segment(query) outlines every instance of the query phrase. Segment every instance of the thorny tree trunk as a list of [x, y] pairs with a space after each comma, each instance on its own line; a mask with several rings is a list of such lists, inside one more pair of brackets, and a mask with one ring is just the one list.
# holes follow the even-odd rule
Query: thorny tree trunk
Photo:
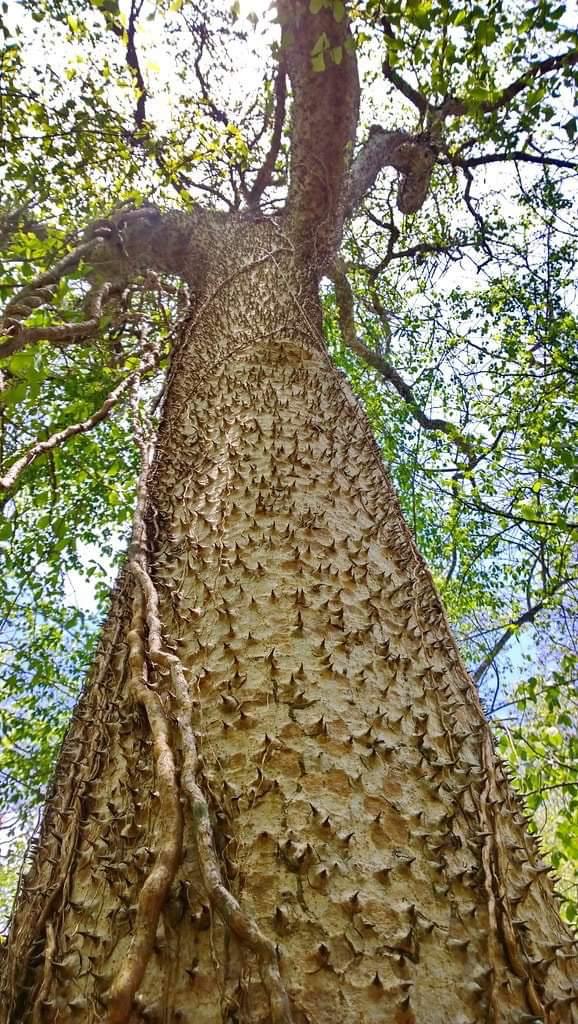
[[285, 1022], [320, 1024], [577, 1021], [570, 978], [576, 962], [571, 938], [558, 917], [550, 883], [494, 752], [475, 689], [464, 670], [429, 574], [412, 542], [362, 411], [324, 351], [315, 276], [297, 268], [286, 240], [271, 224], [240, 224], [215, 251], [207, 280], [173, 357], [147, 500], [148, 555], [134, 552], [117, 597], [93, 679], [78, 707], [60, 763], [34, 865], [25, 879], [12, 929], [2, 1024]]

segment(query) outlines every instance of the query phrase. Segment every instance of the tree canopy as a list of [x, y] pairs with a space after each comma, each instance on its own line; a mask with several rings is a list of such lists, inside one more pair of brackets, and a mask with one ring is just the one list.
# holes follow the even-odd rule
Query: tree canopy
[[[355, 48], [361, 77], [359, 117], [340, 256], [323, 267], [325, 328], [331, 354], [361, 399], [393, 475], [410, 528], [429, 562], [461, 645], [509, 757], [563, 879], [567, 916], [575, 918], [578, 803], [576, 720], [576, 421], [573, 389], [577, 371], [575, 98], [578, 81], [578, 35], [564, 4], [417, 0], [367, 0], [351, 6], [351, 34], [341, 0], [311, 0], [308, 11], [319, 19], [318, 31], [306, 38], [307, 64], [295, 69], [285, 0], [272, 11], [239, 3], [151, 0], [24, 0], [15, 10], [3, 5], [0, 134], [4, 161], [0, 213], [2, 327], [0, 432], [2, 519], [0, 771], [5, 795], [4, 835], [20, 834], [42, 798], [65, 722], [82, 682], [131, 522], [139, 460], [133, 418], [155, 414], [174, 331], [186, 302], [186, 286], [173, 275], [139, 270], [117, 282], [99, 279], [93, 239], [122, 241], [132, 214], [200, 207], [274, 215], [283, 209], [288, 189], [307, 188], [322, 220], [321, 190], [329, 195], [333, 164], [316, 161], [314, 132], [299, 110], [295, 82], [300, 73], [323, 85]], [[357, 119], [357, 91], [324, 129], [336, 135], [331, 160], [345, 159], [337, 122]]]

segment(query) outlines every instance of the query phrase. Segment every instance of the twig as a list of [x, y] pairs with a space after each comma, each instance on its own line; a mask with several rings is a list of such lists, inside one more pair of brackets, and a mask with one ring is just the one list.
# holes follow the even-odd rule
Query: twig
[[414, 88], [385, 60], [382, 66], [383, 73], [387, 80], [415, 106], [424, 118], [430, 109], [430, 105], [426, 97], [420, 92]]
[[13, 487], [27, 467], [37, 460], [41, 455], [62, 445], [71, 437], [87, 432], [108, 416], [110, 411], [141, 376], [155, 366], [158, 360], [158, 351], [149, 345], [145, 349], [139, 366], [115, 387], [109, 394], [99, 409], [86, 419], [55, 432], [44, 440], [39, 440], [23, 455], [14, 462], [4, 477], [0, 478], [0, 491], [7, 491]]
[[57, 339], [59, 330], [63, 332], [62, 339], [69, 336], [67, 332], [84, 326], [84, 332], [93, 329], [86, 324], [64, 325], [56, 325], [52, 328], [24, 329], [20, 326], [22, 318], [29, 316], [32, 310], [44, 305], [52, 296], [54, 288], [66, 273], [76, 268], [85, 256], [93, 256], [105, 243], [101, 237], [93, 236], [89, 240], [84, 241], [59, 261], [48, 271], [39, 275], [32, 281], [23, 287], [9, 302], [5, 307], [0, 326], [4, 325], [6, 334], [15, 336], [0, 346], [0, 357], [5, 357], [20, 349], [31, 341], [45, 336], [43, 332], [53, 330]]
[[220, 109], [213, 100], [200, 66], [206, 41], [206, 25], [203, 23], [200, 29], [200, 47], [194, 61], [194, 66], [197, 79], [201, 89], [202, 98], [213, 120], [226, 126], [229, 122], [229, 118], [227, 112]]
[[536, 794], [541, 794], [547, 791], [570, 788], [574, 789], [578, 789], [578, 781], [567, 781], [564, 782], [543, 786], [527, 791], [520, 791], [520, 796], [525, 799]]
[[486, 154], [475, 157], [462, 159], [450, 156], [447, 160], [439, 161], [443, 163], [448, 163], [459, 168], [471, 168], [499, 162], [512, 162], [519, 161], [542, 165], [549, 165], [572, 170], [578, 170], [578, 164], [563, 159], [540, 155], [530, 154], [523, 151], [516, 150], [511, 152]]
[[275, 106], [273, 130], [269, 150], [261, 167], [258, 172], [254, 183], [247, 196], [247, 206], [251, 209], [258, 208], [262, 194], [270, 184], [279, 152], [281, 143], [283, 126], [285, 118], [286, 98], [286, 70], [284, 60], [281, 59], [278, 66], [275, 82]]
[[[544, 608], [547, 600], [564, 586], [573, 581], [569, 577], [560, 580], [544, 594], [543, 598], [530, 607], [507, 626], [497, 641], [472, 674], [474, 680], [477, 684], [482, 680], [494, 661], [520, 626], [533, 622], [536, 617]], [[495, 710], [493, 704], [489, 712], [491, 713]]]
[[456, 426], [443, 418], [430, 418], [419, 405], [411, 388], [395, 368], [382, 356], [370, 349], [358, 339], [355, 328], [353, 295], [345, 272], [334, 263], [331, 274], [335, 287], [335, 294], [341, 331], [345, 344], [376, 369], [387, 382], [391, 384], [408, 405], [413, 416], [423, 429], [445, 433], [466, 456], [470, 460], [475, 459], [475, 451], [470, 441], [464, 437]]
[[462, 169], [466, 178], [466, 186], [464, 192], [464, 200], [468, 209], [478, 226], [480, 233], [481, 245], [488, 256], [493, 256], [486, 240], [486, 226], [483, 218], [473, 205], [471, 194], [471, 190], [473, 183], [473, 177], [467, 165], [463, 165]]
[[[392, 244], [388, 244], [388, 250], [382, 260], [370, 271], [372, 279], [377, 278], [389, 264], [394, 261], [400, 259], [411, 259], [417, 256], [429, 254], [450, 254], [453, 250], [457, 249], [461, 250], [468, 246], [475, 246], [476, 242], [468, 242], [457, 239], [444, 244], [442, 243], [428, 243], [424, 242], [418, 243], [405, 249], [395, 251]], [[394, 236], [390, 235], [390, 242]]]

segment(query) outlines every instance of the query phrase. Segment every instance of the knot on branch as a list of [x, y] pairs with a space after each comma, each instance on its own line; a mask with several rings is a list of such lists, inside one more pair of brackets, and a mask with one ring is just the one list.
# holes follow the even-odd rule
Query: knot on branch
[[352, 164], [345, 212], [349, 217], [373, 187], [380, 172], [386, 167], [393, 167], [400, 176], [397, 201], [398, 210], [405, 214], [417, 212], [423, 204], [428, 193], [431, 177], [439, 152], [439, 146], [433, 133], [428, 132], [413, 136], [403, 130], [387, 131], [377, 124], [370, 128], [368, 137]]
[[99, 240], [101, 244], [92, 257], [91, 262], [98, 275], [108, 280], [114, 280], [122, 270], [125, 276], [135, 262], [139, 262], [140, 254], [147, 250], [152, 236], [161, 225], [162, 217], [161, 211], [155, 205], [146, 205], [136, 209], [121, 209], [104, 218], [99, 218], [89, 224], [83, 236], [85, 241]]
[[399, 185], [397, 203], [398, 208], [403, 214], [415, 213], [421, 208], [427, 196], [433, 170], [438, 154], [436, 146], [432, 144], [428, 136], [422, 136], [402, 143], [392, 154], [391, 164], [398, 171], [401, 179]]
[[162, 215], [158, 207], [152, 204], [133, 209], [122, 208], [112, 213], [109, 217], [97, 219], [87, 226], [84, 237], [87, 239], [96, 237], [117, 239], [130, 228], [147, 227], [158, 225]]

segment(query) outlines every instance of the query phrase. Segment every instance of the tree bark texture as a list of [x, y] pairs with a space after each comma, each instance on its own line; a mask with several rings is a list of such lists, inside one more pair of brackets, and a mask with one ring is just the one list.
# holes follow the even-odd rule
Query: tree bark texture
[[362, 409], [325, 352], [316, 279], [275, 224], [241, 219], [216, 238], [204, 280], [173, 354], [154, 461], [146, 483], [147, 559], [129, 561], [116, 595], [99, 658], [66, 739], [34, 862], [20, 889], [5, 977], [3, 1024], [138, 1024], [265, 1024], [451, 1024], [472, 1022], [572, 1024], [577, 1018], [571, 981], [576, 971], [575, 945], [558, 915], [551, 882], [493, 749], [476, 690], [464, 669], [429, 573], [414, 546]]

